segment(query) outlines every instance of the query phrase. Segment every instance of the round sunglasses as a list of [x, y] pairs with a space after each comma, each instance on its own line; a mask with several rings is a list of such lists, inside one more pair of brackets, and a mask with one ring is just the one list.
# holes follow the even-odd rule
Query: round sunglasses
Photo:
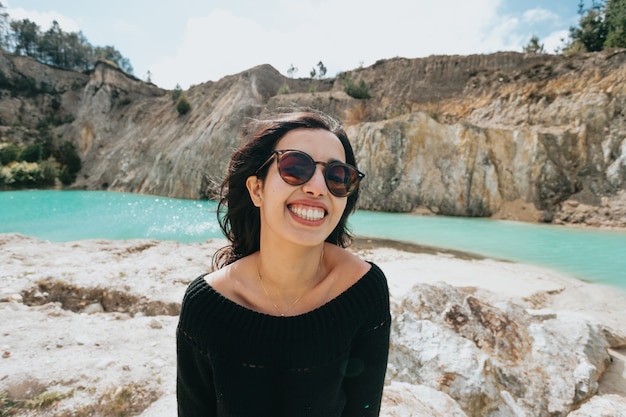
[[317, 164], [324, 166], [324, 177], [326, 185], [330, 193], [338, 197], [346, 197], [356, 191], [361, 180], [365, 175], [352, 166], [338, 161], [333, 161], [328, 163], [316, 161], [309, 155], [303, 151], [295, 150], [282, 150], [278, 151], [273, 151], [269, 158], [259, 167], [255, 174], [258, 176], [258, 173], [276, 157], [279, 175], [286, 183], [293, 186], [301, 185], [309, 181], [315, 173]]

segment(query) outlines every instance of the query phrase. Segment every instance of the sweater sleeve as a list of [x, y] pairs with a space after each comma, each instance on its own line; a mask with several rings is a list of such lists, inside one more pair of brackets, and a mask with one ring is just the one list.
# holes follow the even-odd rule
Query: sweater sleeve
[[385, 280], [383, 285], [379, 288], [378, 301], [371, 318], [371, 325], [359, 334], [352, 343], [349, 360], [345, 370], [344, 388], [346, 393], [347, 401], [342, 417], [378, 417], [380, 411], [384, 381], [388, 360], [391, 318], [389, 307], [389, 294]]
[[216, 416], [216, 403], [215, 392], [213, 384], [213, 376], [212, 367], [209, 358], [193, 345], [180, 329], [177, 334], [177, 391], [178, 413], [178, 417], [211, 417]]

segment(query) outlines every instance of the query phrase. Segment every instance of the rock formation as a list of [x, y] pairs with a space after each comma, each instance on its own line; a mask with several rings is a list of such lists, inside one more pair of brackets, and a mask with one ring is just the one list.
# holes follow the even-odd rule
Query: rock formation
[[419, 285], [398, 305], [393, 324], [393, 341], [387, 377], [392, 381], [426, 386], [445, 393], [457, 403], [469, 417], [512, 416], [565, 416], [596, 394], [599, 379], [610, 360], [601, 326], [560, 315], [540, 313], [534, 315], [518, 305], [508, 302], [493, 305], [448, 285]]
[[[55, 128], [56, 136], [72, 140], [80, 151], [84, 166], [74, 187], [135, 192], [194, 199], [212, 197], [245, 122], [267, 110], [295, 106], [309, 106], [331, 113], [345, 124], [356, 149], [361, 168], [366, 174], [360, 208], [373, 210], [410, 211], [461, 216], [488, 216], [510, 219], [625, 227], [626, 179], [626, 50], [616, 50], [599, 53], [564, 56], [511, 53], [467, 56], [435, 56], [417, 59], [394, 58], [323, 80], [289, 79], [267, 64], [216, 81], [193, 86], [184, 92], [192, 107], [188, 114], [179, 115], [169, 92], [130, 76], [102, 62], [90, 74], [76, 73], [46, 67], [24, 57], [0, 55], [2, 80], [32, 79], [49, 89], [40, 88], [33, 97], [8, 94], [5, 81], [0, 118], [2, 141], [32, 141], [34, 128], [55, 99], [55, 113], [71, 115], [71, 121]], [[364, 80], [371, 98], [358, 100], [344, 93], [346, 80]]]

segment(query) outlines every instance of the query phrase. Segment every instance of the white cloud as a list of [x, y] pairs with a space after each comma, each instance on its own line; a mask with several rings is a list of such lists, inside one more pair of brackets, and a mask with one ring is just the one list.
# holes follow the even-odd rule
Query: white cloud
[[[183, 88], [237, 73], [261, 64], [270, 64], [284, 75], [292, 64], [299, 69], [295, 77], [308, 77], [310, 71], [321, 60], [327, 68], [327, 76], [335, 76], [339, 72], [370, 65], [379, 60], [398, 56], [412, 58], [438, 55], [490, 53], [507, 50], [521, 51], [532, 35], [538, 35], [549, 53], [561, 43], [560, 39], [567, 36], [557, 15], [543, 8], [536, 8], [513, 15], [503, 15], [501, 11], [506, 0], [440, 0], [429, 3], [403, 0], [303, 0], [296, 2], [289, 0], [273, 0], [256, 3], [235, 12], [230, 6], [187, 19], [184, 30], [161, 27], [158, 33], [151, 32], [151, 27], [128, 15], [108, 20], [103, 17], [102, 24], [86, 27], [131, 60], [137, 76], [143, 78], [149, 70], [152, 81], [163, 88], [172, 88], [179, 83]], [[35, 21], [45, 30], [56, 19], [65, 31], [80, 31], [79, 23], [54, 11], [45, 13], [15, 8], [8, 11], [13, 19], [28, 18]]]
[[189, 19], [182, 41], [174, 56], [165, 57], [150, 67], [153, 82], [168, 88], [172, 88], [178, 83], [184, 88], [194, 84], [223, 77], [225, 75], [234, 74], [260, 64], [267, 63], [274, 54], [268, 54], [280, 39], [280, 33], [273, 31], [264, 30], [253, 20], [236, 16], [230, 11], [216, 10], [207, 16]]
[[534, 8], [524, 12], [520, 24], [516, 31], [520, 37], [517, 41], [523, 45], [527, 45], [532, 36], [538, 36], [540, 44], [543, 44], [545, 53], [554, 53], [563, 46], [564, 42], [569, 36], [568, 30], [558, 29], [564, 27], [564, 21], [560, 16], [548, 10], [541, 8]]
[[286, 2], [271, 13], [273, 21], [269, 22], [243, 17], [226, 10], [215, 10], [206, 16], [190, 19], [181, 43], [174, 55], [164, 58], [150, 66], [153, 82], [167, 88], [173, 88], [177, 82], [183, 87], [237, 73], [260, 64], [268, 63], [284, 74], [292, 63], [300, 70], [295, 76], [307, 77], [311, 69], [321, 60], [328, 69], [328, 76], [363, 65], [371, 65], [377, 60], [400, 56], [412, 58], [437, 54], [458, 54], [494, 52], [510, 44], [508, 40], [503, 42], [501, 36], [505, 29], [498, 26], [499, 18], [496, 12], [501, 0], [479, 0], [472, 2], [456, 0], [442, 0], [425, 5], [401, 0], [389, 0], [382, 2], [351, 0], [327, 1]]
[[569, 30], [560, 30], [550, 33], [548, 36], [541, 40], [544, 46], [544, 51], [547, 53], [553, 54], [559, 51], [565, 44], [569, 38]]
[[534, 8], [536, 9], [531, 9], [524, 12], [523, 17], [524, 21], [531, 23], [550, 22], [557, 22], [561, 20], [558, 15], [548, 10], [541, 8]]
[[80, 28], [79, 24], [71, 18], [54, 11], [43, 12], [32, 10], [28, 10], [21, 8], [11, 8], [7, 7], [7, 12], [10, 16], [11, 20], [19, 20], [28, 19], [36, 23], [42, 31], [48, 30], [52, 25], [53, 21], [57, 21], [62, 30], [66, 32], [79, 32]]

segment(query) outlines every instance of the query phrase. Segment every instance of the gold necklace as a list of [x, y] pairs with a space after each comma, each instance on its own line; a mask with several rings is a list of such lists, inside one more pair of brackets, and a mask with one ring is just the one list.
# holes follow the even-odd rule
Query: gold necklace
[[280, 310], [279, 306], [277, 305], [269, 294], [265, 286], [261, 276], [260, 271], [258, 275], [260, 280], [264, 291], [266, 295], [270, 301], [276, 309], [280, 315], [282, 317], [286, 317], [285, 316], [295, 305], [304, 295], [304, 293], [295, 300], [284, 312]]
[[[259, 257], [259, 262], [257, 262], [257, 270], [258, 276], [265, 294], [269, 300], [273, 305], [278, 312], [281, 317], [285, 317], [288, 312], [302, 299], [306, 292], [299, 296], [285, 311], [281, 311], [279, 307], [274, 301], [267, 290], [261, 275], [260, 270], [260, 254]], [[320, 258], [320, 262], [318, 266], [317, 273], [321, 269], [324, 253], [324, 249], [323, 247]]]

